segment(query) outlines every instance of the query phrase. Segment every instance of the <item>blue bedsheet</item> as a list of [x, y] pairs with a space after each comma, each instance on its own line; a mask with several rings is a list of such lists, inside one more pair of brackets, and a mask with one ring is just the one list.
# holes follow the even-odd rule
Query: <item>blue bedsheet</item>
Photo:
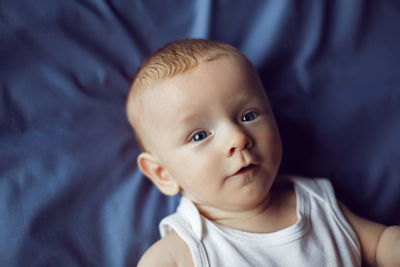
[[165, 198], [137, 170], [135, 161], [139, 150], [124, 113], [125, 100], [133, 75], [144, 58], [167, 42], [188, 37], [201, 37], [227, 42], [241, 49], [258, 68], [274, 108], [284, 145], [284, 155], [281, 172], [313, 177], [320, 176], [329, 177], [335, 186], [339, 198], [358, 214], [388, 224], [400, 224], [400, 6], [398, 1], [339, 0], [335, 1], [291, 1], [287, 0], [255, 1], [206, 0], [170, 1], [66, 1], [62, 0], [30, 1], [0, 0], [0, 266], [134, 266], [145, 249], [158, 238], [158, 222], [164, 216], [174, 211], [178, 198]]

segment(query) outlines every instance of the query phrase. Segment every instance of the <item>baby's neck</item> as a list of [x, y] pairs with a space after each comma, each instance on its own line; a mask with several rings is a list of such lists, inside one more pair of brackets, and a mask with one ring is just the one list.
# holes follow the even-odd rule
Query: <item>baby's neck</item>
[[206, 218], [218, 224], [226, 226], [231, 228], [248, 232], [259, 233], [268, 233], [277, 231], [293, 225], [297, 222], [296, 203], [296, 197], [292, 186], [288, 187], [283, 187], [273, 188], [265, 199], [258, 205], [251, 209], [243, 211], [224, 211], [207, 208], [205, 212], [200, 205], [199, 209]]

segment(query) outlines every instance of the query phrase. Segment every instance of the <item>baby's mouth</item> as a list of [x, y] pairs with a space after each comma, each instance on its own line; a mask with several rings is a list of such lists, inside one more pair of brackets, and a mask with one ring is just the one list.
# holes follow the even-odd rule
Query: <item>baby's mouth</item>
[[254, 167], [255, 169], [257, 165], [253, 164], [251, 164], [245, 167], [242, 167], [239, 171], [234, 174], [235, 175], [243, 174], [248, 172], [254, 169]]

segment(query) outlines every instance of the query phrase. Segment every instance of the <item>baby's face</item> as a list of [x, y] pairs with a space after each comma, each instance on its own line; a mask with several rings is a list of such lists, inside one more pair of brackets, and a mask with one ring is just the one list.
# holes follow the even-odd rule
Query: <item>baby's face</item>
[[281, 160], [282, 151], [281, 142], [274, 118], [262, 85], [255, 71], [240, 60], [232, 57], [228, 57], [201, 64], [192, 70], [159, 83], [148, 91], [144, 97], [145, 104], [143, 108], [143, 135], [147, 140], [150, 152], [155, 155], [171, 177], [179, 184], [182, 194], [190, 199], [199, 207], [207, 207], [220, 208], [233, 211], [247, 208], [265, 199], [277, 173]]

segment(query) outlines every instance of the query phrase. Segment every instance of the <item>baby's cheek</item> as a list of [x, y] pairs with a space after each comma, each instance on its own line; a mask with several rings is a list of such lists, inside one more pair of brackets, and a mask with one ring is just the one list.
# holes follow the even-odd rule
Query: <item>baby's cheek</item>
[[174, 159], [170, 159], [173, 163], [179, 169], [180, 175], [189, 176], [192, 178], [196, 177], [195, 180], [202, 179], [200, 180], [208, 179], [204, 177], [214, 176], [219, 174], [223, 168], [220, 155], [222, 154], [217, 151], [214, 151], [210, 149], [210, 150], [197, 151], [192, 153], [181, 153], [178, 155], [174, 155]]

